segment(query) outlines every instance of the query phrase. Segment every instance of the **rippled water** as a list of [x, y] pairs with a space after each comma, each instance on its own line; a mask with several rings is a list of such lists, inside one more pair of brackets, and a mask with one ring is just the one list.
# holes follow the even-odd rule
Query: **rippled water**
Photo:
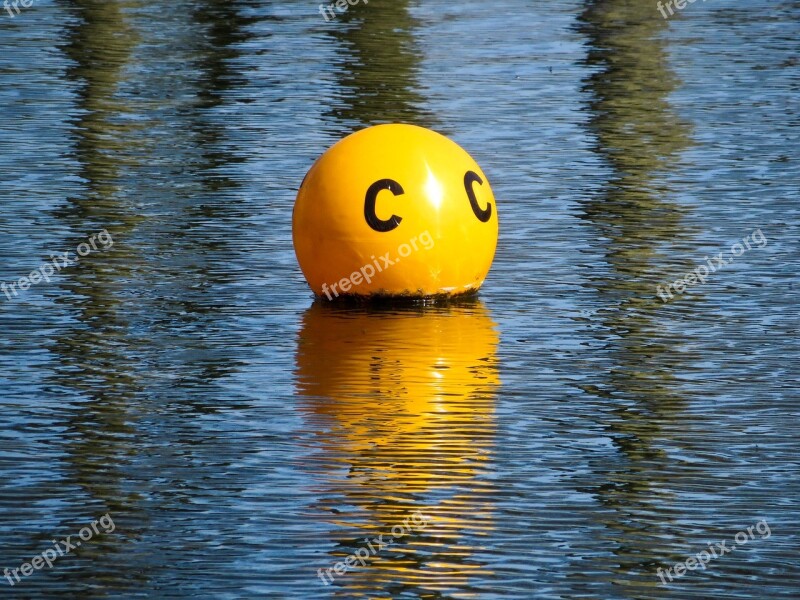
[[[12, 586], [0, 578], [4, 598], [162, 598], [800, 598], [800, 548], [797, 422], [800, 415], [798, 276], [798, 119], [800, 6], [795, 0], [697, 1], [666, 21], [649, 0], [454, 2], [431, 0], [359, 3], [328, 24], [310, 0], [275, 3], [211, 0], [144, 3], [127, 0], [36, 0], [17, 15], [0, 14], [0, 199], [0, 282], [12, 283], [105, 229], [113, 240], [10, 300], [0, 295], [0, 569], [14, 569], [108, 513], [115, 525]], [[290, 226], [294, 194], [311, 162], [342, 135], [366, 125], [394, 121], [417, 123], [447, 134], [469, 150], [492, 181], [502, 226], [498, 255], [479, 298], [439, 307], [336, 308], [313, 301], [293, 256]], [[665, 304], [655, 292], [757, 230], [766, 240]], [[664, 586], [656, 574], [764, 520], [770, 529]], [[406, 534], [325, 586], [318, 575], [399, 525]]]

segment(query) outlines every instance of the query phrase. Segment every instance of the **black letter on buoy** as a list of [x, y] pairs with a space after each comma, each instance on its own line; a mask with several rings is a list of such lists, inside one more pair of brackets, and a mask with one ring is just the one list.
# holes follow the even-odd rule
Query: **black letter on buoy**
[[380, 219], [375, 212], [377, 195], [381, 190], [390, 190], [395, 197], [405, 193], [401, 185], [392, 179], [382, 179], [372, 184], [367, 191], [365, 201], [364, 210], [364, 214], [367, 224], [374, 230], [380, 232], [387, 232], [396, 228], [402, 220], [402, 218], [393, 214], [389, 219], [385, 220]]
[[464, 181], [464, 185], [473, 211], [477, 218], [482, 222], [486, 222], [490, 219], [492, 211], [492, 207], [491, 203], [487, 203], [486, 209], [481, 209], [478, 204], [476, 196], [473, 189], [473, 184], [476, 182], [482, 185], [483, 181], [479, 175], [473, 171], [469, 171], [465, 174]]

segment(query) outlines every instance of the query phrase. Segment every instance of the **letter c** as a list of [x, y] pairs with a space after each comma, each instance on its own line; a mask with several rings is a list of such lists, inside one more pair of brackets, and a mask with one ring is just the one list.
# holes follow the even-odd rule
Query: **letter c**
[[404, 191], [401, 185], [397, 182], [391, 179], [382, 179], [372, 184], [367, 190], [365, 199], [364, 212], [365, 219], [368, 225], [374, 230], [378, 232], [387, 232], [396, 228], [403, 219], [399, 216], [393, 214], [389, 219], [385, 220], [379, 218], [376, 213], [376, 200], [380, 191], [387, 190], [391, 191], [394, 196], [404, 195]]
[[479, 175], [472, 171], [467, 171], [464, 177], [464, 186], [470, 202], [473, 211], [477, 218], [482, 222], [488, 222], [491, 216], [492, 211], [492, 207], [491, 203], [487, 203], [487, 207], [485, 209], [481, 209], [478, 203], [473, 187], [474, 182], [483, 185], [483, 181]]

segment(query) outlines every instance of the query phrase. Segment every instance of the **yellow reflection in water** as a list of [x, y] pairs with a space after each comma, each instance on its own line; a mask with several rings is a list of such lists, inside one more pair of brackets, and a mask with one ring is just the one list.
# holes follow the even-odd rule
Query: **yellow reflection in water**
[[393, 596], [405, 590], [464, 589], [470, 574], [482, 569], [473, 540], [491, 530], [490, 483], [481, 477], [489, 469], [495, 433], [495, 395], [500, 384], [496, 354], [498, 336], [494, 323], [482, 303], [475, 301], [442, 308], [411, 308], [378, 312], [362, 309], [339, 309], [316, 302], [304, 315], [297, 351], [297, 388], [317, 445], [317, 456], [311, 467], [320, 483], [320, 507], [340, 529], [336, 534], [338, 545], [322, 568], [330, 567], [364, 545], [364, 537], [391, 533], [391, 528], [418, 511], [430, 518], [427, 525], [370, 558], [365, 568], [356, 568], [336, 578], [336, 584], [347, 588], [347, 595], [369, 595], [369, 590], [391, 590]]

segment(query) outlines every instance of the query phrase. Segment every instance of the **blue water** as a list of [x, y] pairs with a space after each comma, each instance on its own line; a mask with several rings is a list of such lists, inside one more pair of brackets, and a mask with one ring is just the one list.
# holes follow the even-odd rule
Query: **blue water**
[[[107, 514], [114, 524], [29, 576], [0, 578], [4, 598], [503, 598], [799, 598], [800, 592], [798, 448], [800, 321], [798, 309], [800, 6], [793, 0], [711, 0], [690, 4], [666, 21], [649, 0], [450, 2], [431, 0], [359, 3], [327, 23], [314, 2], [37, 0], [14, 16], [0, 11], [0, 282], [13, 283], [104, 230], [112, 240], [30, 288], [0, 298], [0, 570], [18, 568]], [[343, 135], [381, 121], [417, 123], [448, 135], [471, 153], [491, 180], [502, 230], [495, 263], [478, 298], [446, 306], [335, 308], [314, 301], [291, 250], [291, 211], [297, 188], [314, 159]], [[318, 576], [416, 513], [426, 520], [326, 585]], [[735, 260], [665, 303], [656, 292], [722, 252]], [[723, 540], [737, 548], [663, 585], [659, 573]], [[745, 237], [751, 246], [734, 259], [730, 247]]]

